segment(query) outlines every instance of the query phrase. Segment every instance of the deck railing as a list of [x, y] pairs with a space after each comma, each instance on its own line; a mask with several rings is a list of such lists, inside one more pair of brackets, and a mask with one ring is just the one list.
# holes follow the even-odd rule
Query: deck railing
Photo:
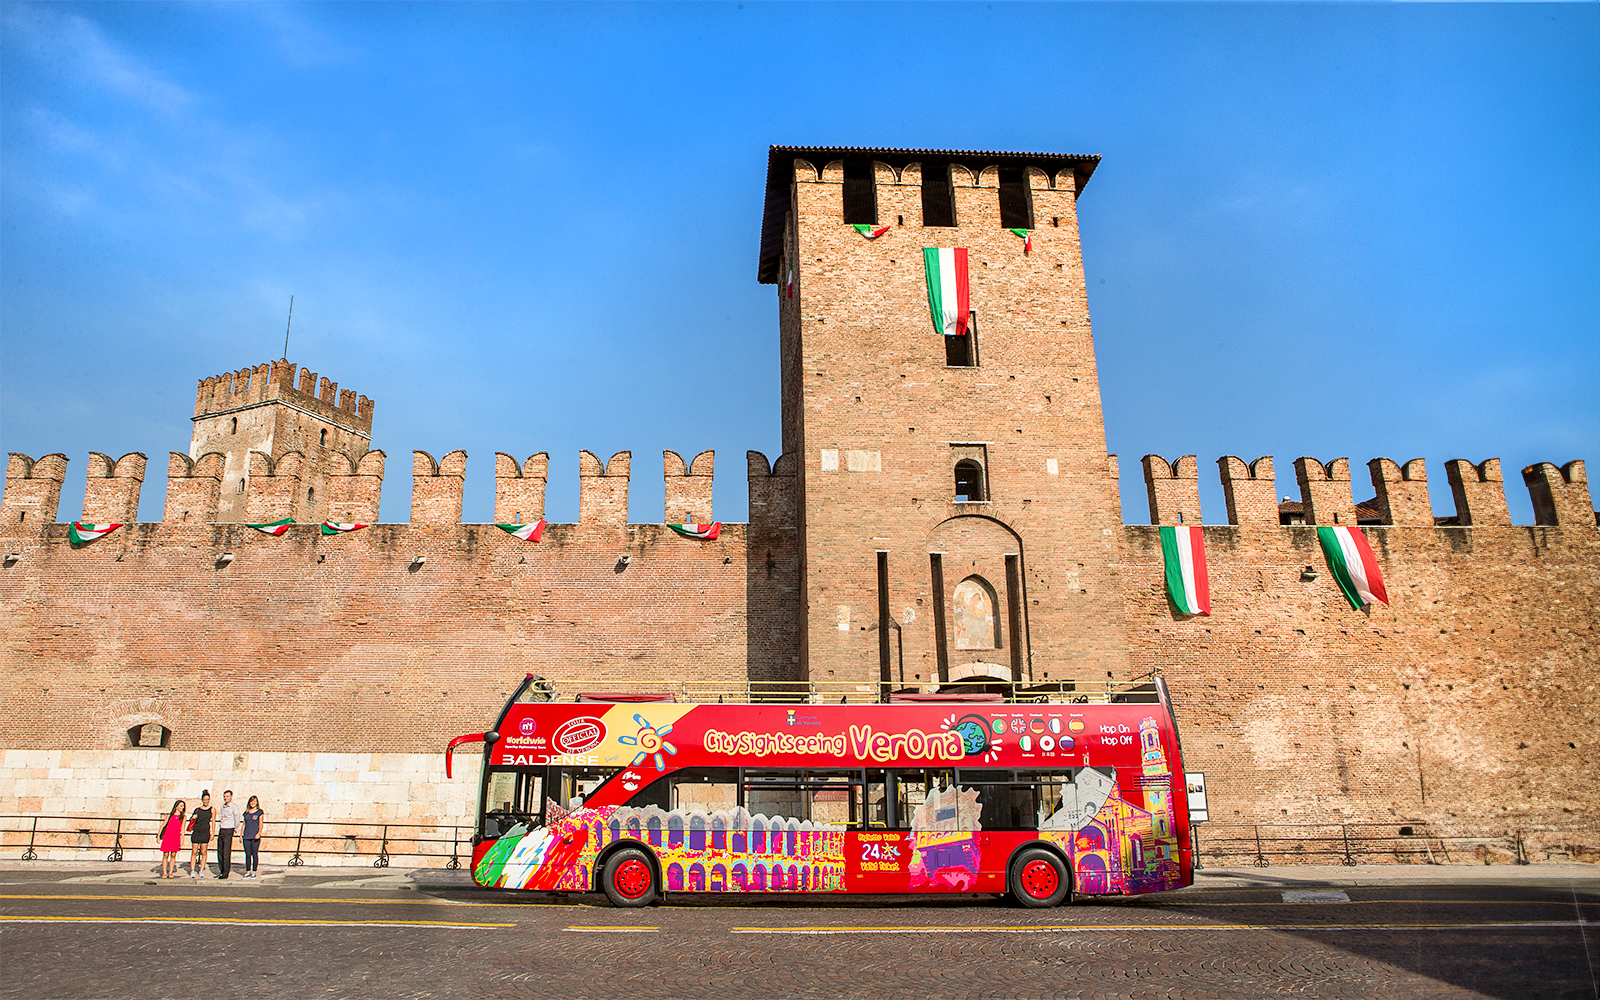
[[1194, 824], [1197, 864], [1211, 867], [1266, 866], [1308, 864], [1401, 864], [1502, 863], [1525, 864], [1573, 859], [1570, 842], [1594, 843], [1600, 835], [1576, 831], [1514, 830], [1498, 835], [1480, 835], [1452, 832], [1424, 822], [1396, 823], [1354, 823], [1340, 824]]
[[[302, 820], [269, 820], [264, 828], [260, 852], [270, 864], [298, 867], [315, 858], [335, 858], [348, 865], [369, 862], [371, 867], [387, 868], [393, 858], [417, 859], [420, 863], [409, 866], [457, 869], [470, 860], [472, 827], [435, 824], [379, 823]], [[6, 856], [19, 849], [18, 860], [41, 860], [41, 851], [81, 850], [86, 859], [114, 862], [159, 858], [159, 833], [165, 821], [159, 818], [103, 816], [0, 815], [0, 849]], [[242, 842], [235, 836], [232, 853], [233, 866], [240, 867], [243, 861]], [[188, 833], [181, 838], [180, 864], [190, 856]], [[216, 842], [213, 836], [207, 862], [215, 864]]]
[[665, 679], [645, 679], [573, 681], [541, 681], [524, 699], [546, 697], [553, 701], [571, 702], [590, 692], [636, 695], [663, 695], [684, 703], [740, 703], [851, 704], [887, 702], [895, 695], [962, 694], [999, 695], [1004, 702], [1103, 704], [1115, 701], [1156, 702], [1152, 673], [1126, 678], [1026, 680], [1006, 681], [979, 677], [925, 685], [894, 682], [803, 681], [696, 681]]

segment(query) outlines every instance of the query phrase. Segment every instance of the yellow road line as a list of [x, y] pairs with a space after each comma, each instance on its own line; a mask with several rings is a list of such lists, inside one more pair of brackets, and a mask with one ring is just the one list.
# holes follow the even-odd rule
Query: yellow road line
[[660, 932], [660, 927], [652, 926], [568, 926], [563, 931], [572, 932], [607, 933]]
[[353, 921], [305, 919], [250, 919], [193, 917], [185, 918], [151, 917], [40, 916], [0, 915], [0, 921], [8, 923], [83, 923], [106, 924], [164, 924], [248, 926], [381, 927], [402, 927], [456, 929], [496, 929], [514, 927], [513, 923], [481, 923], [395, 920], [387, 921]]
[[994, 926], [829, 926], [784, 928], [780, 927], [735, 927], [730, 930], [735, 934], [804, 935], [877, 934], [999, 933], [1059, 933], [1105, 931], [1135, 932], [1140, 931], [1211, 931], [1228, 932], [1251, 931], [1475, 929], [1498, 929], [1580, 927], [1580, 921], [1545, 921], [1539, 922], [1453, 923], [1351, 923], [1329, 924], [1166, 924]]

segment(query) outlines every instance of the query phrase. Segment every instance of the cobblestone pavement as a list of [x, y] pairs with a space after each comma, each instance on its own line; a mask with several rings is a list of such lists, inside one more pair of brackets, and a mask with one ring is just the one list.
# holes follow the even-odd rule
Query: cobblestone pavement
[[297, 869], [260, 882], [158, 881], [142, 868], [49, 870], [0, 866], [0, 998], [546, 997], [647, 999], [684, 997], [1162, 997], [1600, 998], [1600, 873], [1586, 866], [1489, 869], [1464, 866], [1388, 872], [1290, 868], [1204, 873], [1190, 890], [1127, 900], [1084, 901], [1052, 911], [1025, 910], [990, 897], [933, 898], [686, 897], [643, 910], [613, 910], [599, 897], [531, 895], [477, 890], [459, 873]]

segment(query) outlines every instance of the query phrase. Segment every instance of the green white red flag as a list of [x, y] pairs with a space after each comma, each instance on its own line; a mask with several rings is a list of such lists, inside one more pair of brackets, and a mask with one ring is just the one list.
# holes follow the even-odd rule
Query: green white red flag
[[1202, 531], [1198, 526], [1164, 526], [1159, 529], [1165, 568], [1166, 587], [1174, 605], [1181, 613], [1210, 615], [1210, 605], [1208, 571]]
[[543, 518], [532, 524], [496, 524], [497, 527], [520, 540], [525, 541], [539, 542], [546, 527], [546, 522]]
[[365, 528], [368, 524], [325, 521], [321, 526], [321, 534], [325, 536], [356, 531]]
[[263, 533], [275, 536], [281, 536], [295, 523], [293, 518], [286, 518], [281, 520], [269, 523], [247, 524], [247, 526]]
[[667, 525], [671, 530], [683, 537], [702, 540], [715, 540], [720, 536], [721, 522], [708, 523], [710, 524], [698, 523], [672, 524]]
[[968, 271], [968, 248], [924, 248], [925, 266], [930, 313], [935, 330], [946, 336], [961, 336], [966, 334], [970, 305]]
[[123, 526], [123, 523], [104, 523], [98, 524], [82, 522], [73, 522], [69, 529], [69, 537], [71, 544], [78, 545], [86, 544], [101, 538]]
[[888, 231], [890, 227], [886, 225], [852, 224], [852, 227], [861, 235], [870, 240], [874, 240]]
[[791, 260], [788, 264], [787, 280], [785, 290], [786, 298], [792, 299], [794, 291], [794, 283], [795, 277], [793, 264]]
[[1389, 604], [1381, 572], [1374, 553], [1362, 532], [1356, 526], [1317, 527], [1318, 539], [1328, 565], [1344, 595], [1354, 609], [1359, 610], [1376, 600]]
[[1025, 254], [1031, 253], [1033, 246], [1032, 231], [1024, 228], [1010, 228], [1008, 231], [1024, 240], [1024, 245], [1023, 249]]

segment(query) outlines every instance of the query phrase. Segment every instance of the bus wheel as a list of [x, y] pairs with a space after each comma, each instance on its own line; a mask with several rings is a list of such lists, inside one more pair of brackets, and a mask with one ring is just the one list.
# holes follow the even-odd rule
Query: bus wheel
[[1070, 876], [1060, 857], [1048, 850], [1035, 848], [1023, 851], [1011, 865], [1010, 892], [1021, 905], [1032, 908], [1047, 908], [1059, 905], [1070, 892]]
[[658, 894], [654, 869], [649, 858], [643, 851], [633, 848], [625, 848], [612, 855], [605, 864], [602, 874], [602, 889], [613, 905], [620, 907], [639, 907], [647, 905], [654, 901]]

